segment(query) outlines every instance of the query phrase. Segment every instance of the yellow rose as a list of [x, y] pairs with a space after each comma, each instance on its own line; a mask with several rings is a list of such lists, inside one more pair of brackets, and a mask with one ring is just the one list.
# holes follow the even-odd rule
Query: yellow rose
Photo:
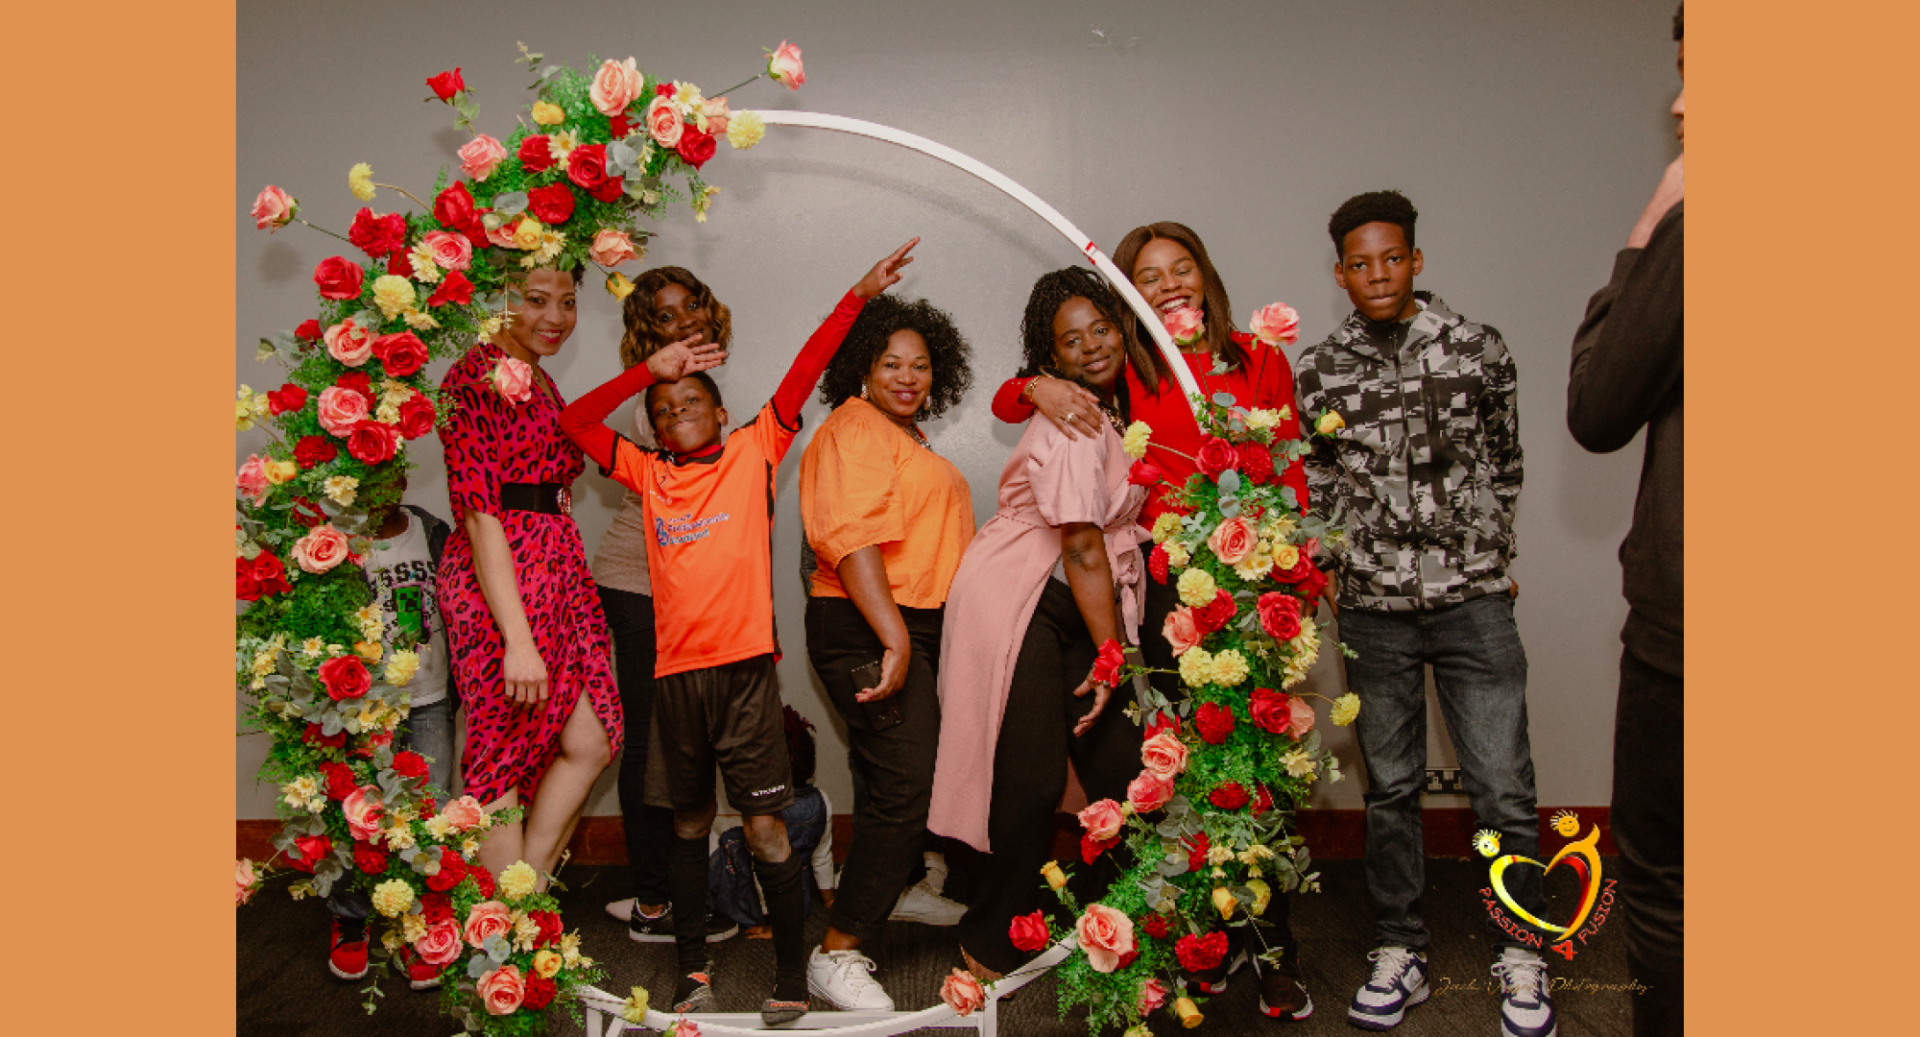
[[1262, 915], [1270, 903], [1272, 894], [1269, 885], [1260, 879], [1255, 878], [1249, 880], [1246, 884], [1247, 888], [1256, 896], [1249, 910], [1251, 914], [1257, 917]]
[[378, 663], [383, 653], [383, 649], [380, 644], [367, 641], [360, 641], [355, 644], [355, 653], [368, 663]]
[[1283, 570], [1290, 570], [1299, 562], [1299, 548], [1291, 543], [1281, 543], [1274, 548], [1272, 554], [1272, 561], [1274, 566]]
[[413, 905], [415, 894], [411, 887], [403, 880], [395, 878], [381, 883], [374, 889], [371, 898], [372, 905], [383, 915], [390, 918], [397, 917]]
[[1212, 682], [1213, 658], [1204, 648], [1193, 647], [1180, 656], [1178, 666], [1181, 679], [1187, 686], [1197, 688]]
[[353, 194], [362, 201], [372, 201], [376, 194], [376, 189], [372, 179], [372, 170], [368, 163], [356, 163], [351, 168], [349, 174], [349, 185]]
[[1057, 891], [1063, 888], [1066, 883], [1066, 877], [1056, 861], [1050, 861], [1041, 868], [1041, 874], [1051, 889]]
[[1212, 892], [1211, 899], [1214, 906], [1223, 919], [1230, 919], [1239, 902], [1230, 891], [1224, 887], [1215, 887]]
[[1183, 517], [1175, 512], [1164, 512], [1155, 519], [1151, 532], [1151, 537], [1156, 544], [1164, 543], [1166, 539], [1182, 529]]
[[[540, 247], [543, 228], [539, 222], [530, 217], [524, 217], [515, 226], [510, 236], [513, 246], [525, 250], [530, 250]], [[376, 282], [376, 294], [378, 290], [378, 282]]]
[[751, 148], [763, 139], [765, 132], [765, 122], [756, 112], [750, 111], [732, 112], [726, 134], [729, 145], [738, 150], [745, 150]]
[[273, 460], [266, 463], [265, 470], [268, 481], [272, 484], [278, 485], [290, 481], [298, 474], [298, 468], [295, 462], [288, 460]]
[[622, 301], [635, 290], [632, 281], [618, 271], [609, 275], [606, 281], [606, 289], [617, 299]]
[[1123, 448], [1128, 455], [1136, 460], [1143, 458], [1146, 453], [1152, 430], [1148, 424], [1142, 421], [1134, 421], [1129, 426], [1123, 436]]
[[517, 861], [502, 872], [498, 879], [498, 890], [506, 897], [517, 900], [525, 897], [534, 892], [537, 879], [537, 874], [531, 866], [523, 861]]
[[535, 103], [532, 108], [531, 114], [534, 121], [543, 126], [553, 126], [558, 125], [565, 121], [565, 111], [558, 105], [543, 100]]
[[1345, 426], [1344, 420], [1337, 412], [1330, 410], [1324, 413], [1317, 419], [1315, 427], [1318, 432], [1324, 435], [1330, 435], [1337, 431]]
[[385, 317], [390, 319], [403, 312], [416, 308], [417, 296], [414, 287], [408, 279], [397, 275], [387, 274], [376, 279], [373, 288], [374, 302]]
[[1360, 700], [1356, 694], [1349, 692], [1336, 700], [1330, 714], [1330, 718], [1336, 726], [1347, 726], [1354, 722], [1360, 710]]
[[1250, 671], [1249, 665], [1244, 657], [1236, 650], [1228, 649], [1214, 656], [1210, 670], [1213, 682], [1223, 687], [1235, 687], [1246, 680]]
[[563, 962], [561, 956], [553, 951], [542, 949], [534, 954], [532, 961], [532, 970], [541, 977], [550, 979], [561, 969]]
[[1205, 1018], [1190, 998], [1182, 996], [1175, 1002], [1174, 1009], [1176, 1015], [1184, 1028], [1191, 1029], [1199, 1026]]
[[1189, 569], [1180, 575], [1177, 584], [1179, 598], [1185, 604], [1191, 607], [1202, 607], [1214, 601], [1217, 593], [1217, 587], [1211, 574], [1201, 569]]

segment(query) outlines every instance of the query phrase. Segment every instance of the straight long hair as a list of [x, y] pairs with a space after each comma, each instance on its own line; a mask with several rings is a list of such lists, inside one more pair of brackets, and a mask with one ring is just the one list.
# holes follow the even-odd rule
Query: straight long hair
[[727, 306], [716, 299], [711, 289], [689, 271], [679, 266], [661, 266], [644, 271], [634, 282], [634, 289], [622, 302], [624, 330], [619, 349], [623, 368], [629, 368], [645, 362], [653, 353], [670, 342], [663, 327], [657, 322], [653, 304], [656, 293], [669, 285], [678, 285], [690, 294], [693, 304], [707, 310], [714, 326], [714, 339], [725, 351], [731, 348], [731, 313]]
[[[1151, 241], [1161, 239], [1175, 241], [1191, 254], [1201, 272], [1207, 341], [1214, 355], [1230, 369], [1239, 369], [1246, 363], [1247, 354], [1234, 339], [1237, 328], [1233, 322], [1231, 304], [1226, 290], [1198, 234], [1179, 222], [1163, 221], [1136, 227], [1123, 238], [1113, 254], [1114, 263], [1131, 279], [1141, 250]], [[1124, 313], [1134, 338], [1143, 344], [1151, 341], [1150, 332], [1139, 326], [1138, 318], [1128, 306]], [[1149, 349], [1151, 368], [1165, 378], [1172, 378], [1172, 371], [1158, 349]], [[1144, 379], [1147, 367], [1140, 368]]]

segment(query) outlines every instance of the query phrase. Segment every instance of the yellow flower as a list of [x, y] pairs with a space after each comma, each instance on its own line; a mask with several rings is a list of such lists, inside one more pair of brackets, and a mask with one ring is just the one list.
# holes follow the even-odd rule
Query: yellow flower
[[1230, 845], [1223, 843], [1210, 844], [1206, 860], [1209, 864], [1218, 865], [1226, 863], [1234, 859], [1234, 853]]
[[[537, 248], [541, 243], [543, 226], [531, 217], [524, 217], [515, 226], [510, 236], [513, 246], [520, 249], [529, 250]], [[376, 282], [376, 293], [378, 289], [378, 282]]]
[[413, 279], [426, 283], [436, 283], [442, 278], [442, 272], [434, 261], [432, 250], [423, 243], [414, 247], [408, 254], [408, 259], [413, 271]]
[[1191, 607], [1203, 607], [1216, 599], [1217, 587], [1211, 574], [1201, 569], [1189, 569], [1181, 574], [1177, 583], [1178, 594], [1181, 601]]
[[1330, 410], [1322, 414], [1316, 422], [1315, 427], [1318, 432], [1324, 435], [1330, 435], [1337, 431], [1345, 426], [1344, 420], [1337, 412]]
[[504, 328], [506, 321], [504, 315], [490, 315], [482, 321], [477, 336], [477, 340], [482, 343], [491, 343], [494, 336]]
[[549, 154], [557, 164], [565, 165], [572, 151], [580, 145], [578, 134], [572, 130], [564, 130], [550, 135], [548, 145]]
[[391, 274], [385, 274], [376, 279], [373, 288], [374, 301], [385, 317], [390, 319], [403, 312], [416, 308], [417, 296], [414, 287], [406, 278]]
[[294, 478], [298, 473], [298, 466], [292, 460], [274, 460], [266, 462], [265, 471], [269, 483], [276, 485], [283, 484]]
[[1167, 554], [1170, 567], [1174, 569], [1182, 569], [1190, 563], [1191, 557], [1189, 549], [1182, 543], [1175, 541], [1168, 541], [1164, 546]]
[[1275, 559], [1266, 551], [1266, 547], [1263, 543], [1241, 561], [1233, 566], [1235, 573], [1243, 579], [1250, 582], [1263, 579], [1275, 564]]
[[1283, 543], [1276, 546], [1272, 553], [1273, 565], [1281, 569], [1291, 569], [1298, 563], [1300, 555], [1298, 547], [1290, 543]]
[[1183, 996], [1175, 1001], [1174, 1010], [1176, 1015], [1184, 1028], [1191, 1029], [1199, 1026], [1205, 1018], [1190, 998]]
[[367, 641], [360, 641], [355, 644], [355, 653], [368, 663], [378, 663], [383, 653], [383, 647], [378, 643]]
[[1259, 878], [1253, 878], [1246, 883], [1246, 887], [1254, 893], [1255, 899], [1249, 910], [1251, 914], [1257, 917], [1262, 915], [1270, 903], [1272, 894], [1270, 886]]
[[425, 826], [434, 839], [444, 842], [451, 831], [451, 822], [442, 815], [437, 814], [425, 822]]
[[1281, 761], [1290, 777], [1300, 778], [1312, 773], [1315, 769], [1315, 763], [1312, 757], [1304, 749], [1296, 748], [1282, 756]]
[[532, 108], [531, 114], [534, 121], [543, 126], [553, 126], [558, 125], [565, 121], [565, 111], [558, 105], [543, 100], [535, 103]]
[[1041, 874], [1051, 889], [1057, 891], [1063, 888], [1066, 883], [1066, 877], [1056, 861], [1050, 861], [1041, 868]]
[[417, 673], [419, 666], [419, 658], [416, 650], [402, 650], [394, 653], [388, 662], [385, 672], [385, 678], [387, 682], [396, 686], [405, 686]]
[[537, 875], [533, 868], [524, 861], [517, 861], [500, 874], [498, 884], [499, 891], [506, 897], [517, 900], [534, 893]]
[[1212, 903], [1223, 919], [1229, 919], [1239, 903], [1230, 891], [1224, 887], [1214, 887], [1211, 896]]
[[402, 919], [402, 934], [404, 939], [410, 943], [416, 942], [426, 935], [428, 928], [423, 915], [417, 911], [405, 915]]
[[765, 124], [758, 112], [750, 111], [732, 112], [726, 134], [729, 145], [738, 150], [746, 150], [758, 144], [765, 136]]
[[411, 907], [414, 901], [414, 891], [405, 881], [397, 878], [380, 883], [374, 890], [371, 897], [372, 906], [383, 915], [390, 918], [397, 917]]
[[[357, 496], [358, 478], [350, 476], [333, 476], [326, 479], [323, 484], [323, 491], [327, 497], [343, 507], [351, 505]], [[309, 652], [316, 652], [317, 650], [309, 646]], [[314, 643], [309, 641], [310, 646]]]
[[404, 824], [396, 824], [384, 829], [384, 838], [389, 848], [395, 850], [403, 850], [415, 847], [416, 842], [410, 827]]
[[311, 658], [316, 658], [325, 653], [326, 647], [324, 640], [319, 637], [312, 637], [305, 640], [302, 644], [302, 655]]
[[696, 222], [703, 223], [707, 222], [707, 210], [711, 203], [712, 198], [722, 190], [718, 186], [706, 185], [702, 193], [694, 198], [692, 202], [695, 213]]
[[517, 911], [513, 917], [513, 945], [516, 950], [531, 951], [539, 934], [539, 924], [530, 917]]
[[1151, 532], [1151, 537], [1156, 544], [1163, 543], [1171, 536], [1182, 529], [1183, 517], [1175, 512], [1164, 512], [1155, 519]]
[[1128, 427], [1123, 436], [1123, 448], [1128, 455], [1136, 460], [1143, 458], [1147, 450], [1152, 431], [1149, 425], [1142, 421], [1134, 421]]
[[1182, 680], [1187, 686], [1197, 688], [1207, 684], [1212, 680], [1213, 662], [1212, 656], [1203, 648], [1193, 647], [1179, 657], [1179, 672]]
[[1259, 531], [1262, 537], [1276, 544], [1282, 543], [1296, 529], [1296, 524], [1292, 516], [1275, 512], [1275, 517], [1261, 524]]
[[550, 979], [561, 969], [563, 962], [560, 955], [550, 950], [542, 949], [534, 954], [532, 961], [532, 969], [534, 973], [544, 978]]
[[624, 1003], [621, 1014], [623, 1019], [627, 1022], [639, 1025], [644, 1023], [646, 1014], [649, 1009], [649, 994], [645, 988], [635, 985], [632, 989], [632, 996]]
[[617, 299], [622, 301], [635, 290], [632, 281], [619, 272], [613, 272], [606, 278], [606, 289]]
[[418, 330], [430, 330], [440, 327], [439, 322], [429, 314], [418, 310], [407, 310], [400, 315], [409, 327]]
[[1153, 1037], [1152, 1033], [1145, 1023], [1140, 1023], [1128, 1029], [1121, 1037]]
[[368, 163], [356, 163], [351, 168], [349, 174], [349, 185], [353, 194], [362, 201], [372, 201], [376, 194], [376, 189], [372, 180], [372, 169]]
[[1249, 429], [1258, 432], [1271, 431], [1276, 428], [1283, 418], [1281, 413], [1270, 409], [1258, 408], [1249, 411], [1244, 419]]
[[1228, 649], [1214, 656], [1211, 668], [1213, 682], [1223, 687], [1236, 687], [1247, 679], [1250, 672], [1249, 664], [1238, 650]]
[[1349, 692], [1335, 701], [1330, 717], [1335, 726], [1347, 726], [1354, 722], [1360, 710], [1360, 700], [1356, 694]]

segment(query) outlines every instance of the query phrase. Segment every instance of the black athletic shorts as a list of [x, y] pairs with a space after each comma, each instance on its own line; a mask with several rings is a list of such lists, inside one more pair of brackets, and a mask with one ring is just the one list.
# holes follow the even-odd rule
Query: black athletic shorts
[[657, 678], [653, 706], [671, 805], [680, 811], [702, 810], [714, 795], [714, 771], [718, 765], [731, 807], [744, 815], [775, 815], [794, 801], [774, 655], [766, 654], [727, 664]]

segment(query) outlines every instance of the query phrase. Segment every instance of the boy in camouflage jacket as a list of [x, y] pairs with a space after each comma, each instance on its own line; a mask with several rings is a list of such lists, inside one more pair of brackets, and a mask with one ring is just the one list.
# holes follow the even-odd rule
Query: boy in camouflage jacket
[[[1525, 699], [1526, 659], [1513, 616], [1514, 512], [1522, 481], [1514, 361], [1496, 329], [1464, 320], [1412, 285], [1424, 262], [1414, 243], [1415, 209], [1398, 192], [1374, 192], [1349, 199], [1333, 216], [1329, 229], [1340, 256], [1334, 275], [1357, 309], [1326, 341], [1305, 349], [1295, 370], [1300, 416], [1322, 430], [1305, 465], [1312, 499], [1329, 520], [1346, 528], [1332, 561], [1340, 639], [1358, 655], [1347, 666], [1347, 681], [1364, 703], [1355, 729], [1368, 772], [1366, 868], [1378, 929], [1372, 976], [1349, 1004], [1349, 1022], [1366, 1029], [1388, 1030], [1428, 995], [1425, 954], [1430, 936], [1420, 911], [1424, 864], [1420, 798], [1426, 762], [1425, 666], [1429, 666], [1479, 824], [1501, 835], [1501, 852], [1537, 856], [1539, 838]], [[1546, 1037], [1556, 1030], [1537, 930], [1513, 933], [1491, 924], [1505, 1035]], [[1545, 916], [1538, 869], [1513, 869], [1504, 879], [1519, 906], [1535, 917]]]

